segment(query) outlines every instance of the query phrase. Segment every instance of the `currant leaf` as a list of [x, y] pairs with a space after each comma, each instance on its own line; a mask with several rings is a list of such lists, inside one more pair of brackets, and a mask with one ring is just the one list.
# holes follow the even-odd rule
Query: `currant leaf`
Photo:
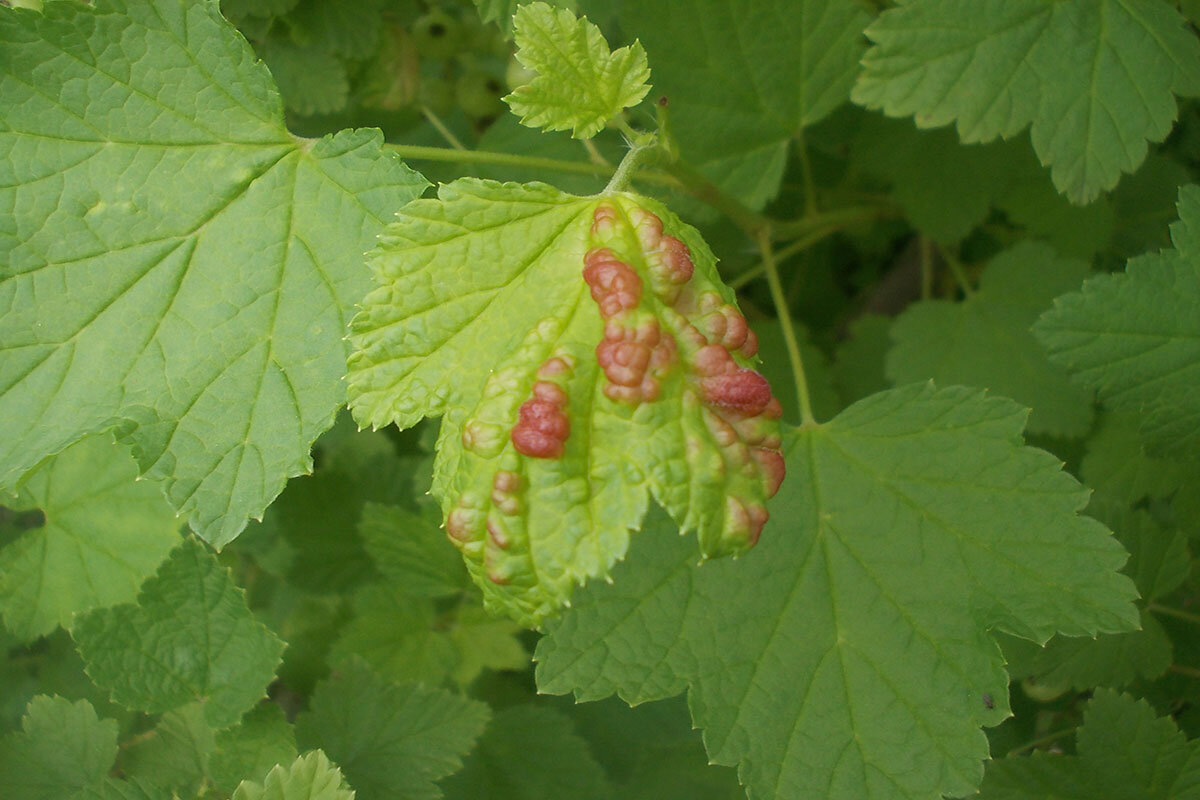
[[541, 1], [518, 7], [513, 19], [517, 48], [516, 57], [523, 66], [538, 73], [531, 82], [519, 87], [504, 99], [525, 125], [550, 130], [570, 130], [575, 138], [586, 139], [593, 137], [615, 116], [625, 108], [639, 103], [649, 90], [649, 69], [645, 52], [639, 42], [612, 51], [598, 28], [584, 18], [578, 18], [568, 9], [557, 9]]
[[354, 800], [356, 793], [347, 787], [341, 772], [338, 767], [331, 763], [322, 751], [316, 750], [296, 758], [286, 769], [280, 763], [271, 768], [262, 784], [247, 780], [241, 782], [233, 794], [233, 800]]
[[1050, 167], [1055, 186], [1075, 202], [1085, 204], [1116, 185], [1122, 172], [1133, 172], [1145, 159], [1148, 141], [1159, 142], [1169, 133], [1177, 113], [1174, 95], [1200, 95], [1200, 43], [1171, 4], [1141, 0], [1020, 0], [980, 3], [975, 0], [911, 0], [882, 13], [866, 32], [874, 43], [863, 59], [863, 70], [852, 93], [853, 101], [892, 116], [912, 115], [922, 128], [954, 123], [964, 144], [1011, 137], [1030, 125], [1033, 144], [1042, 163]]
[[133, 600], [139, 588], [179, 542], [180, 524], [163, 498], [160, 487], [150, 482], [135, 482], [136, 467], [125, 448], [115, 445], [109, 436], [97, 435], [83, 440], [40, 465], [26, 477], [15, 497], [2, 503], [14, 511], [41, 510], [45, 522], [0, 549], [0, 601], [7, 630], [27, 641], [49, 633], [59, 626], [69, 627], [76, 614]]
[[98, 0], [93, 3], [52, 3], [44, 15], [0, 6], [0, 97], [4, 98], [0, 151], [0, 486], [12, 486], [29, 468], [88, 434], [117, 426], [131, 440], [142, 471], [165, 481], [168, 498], [199, 534], [217, 547], [231, 540], [278, 495], [287, 479], [311, 469], [308, 448], [331, 423], [344, 395], [345, 321], [370, 282], [360, 258], [397, 205], [420, 194], [427, 183], [383, 149], [379, 131], [345, 131], [311, 142], [288, 133], [277, 89], [243, 37], [220, 16], [215, 0]]
[[74, 797], [76, 792], [98, 786], [112, 766], [117, 754], [118, 726], [113, 720], [100, 720], [92, 706], [85, 699], [73, 703], [60, 697], [40, 695], [32, 699], [22, 720], [22, 730], [0, 739], [0, 777], [6, 792], [26, 800], [58, 800], [65, 797]]
[[1130, 259], [1124, 274], [1103, 275], [1087, 281], [1080, 291], [1062, 296], [1036, 323], [1033, 329], [1054, 362], [1067, 368], [1076, 378], [1096, 389], [1101, 403], [1134, 417], [1150, 453], [1192, 460], [1200, 457], [1200, 395], [1194, 388], [1200, 377], [1200, 187], [1192, 185], [1179, 190], [1179, 221], [1170, 227], [1175, 248]]
[[1043, 642], [1056, 630], [1075, 636], [1133, 629], [1138, 621], [1133, 582], [1116, 572], [1127, 556], [1101, 523], [1077, 514], [1089, 495], [1052, 456], [1021, 443], [1025, 412], [1014, 403], [955, 386], [939, 390], [926, 383], [875, 394], [822, 425], [787, 431], [789, 480], [773, 508], [779, 521], [741, 562], [697, 564], [661, 517], [649, 522], [625, 563], [614, 571], [612, 587], [594, 582], [577, 595], [573, 608], [549, 627], [536, 652], [538, 689], [591, 701], [615, 693], [634, 704], [690, 690], [689, 704], [714, 762], [738, 766], [751, 798], [780, 797], [923, 800], [971, 794], [978, 786], [988, 749], [980, 725], [996, 725], [1008, 715], [1007, 678], [992, 629]]
[[447, 516], [447, 533], [462, 551], [487, 603], [532, 626], [566, 602], [575, 584], [605, 573], [622, 555], [652, 496], [687, 530], [696, 530], [704, 557], [741, 552], [754, 543], [767, 516], [765, 504], [784, 476], [777, 421], [782, 411], [764, 378], [751, 368], [757, 341], [716, 274], [715, 259], [698, 234], [652, 200], [625, 193], [586, 198], [565, 195], [544, 184], [517, 185], [467, 179], [440, 187], [438, 198], [411, 202], [382, 236], [370, 263], [381, 286], [368, 295], [351, 325], [354, 350], [349, 362], [349, 406], [360, 424], [410, 426], [424, 416], [443, 414], [432, 490]]

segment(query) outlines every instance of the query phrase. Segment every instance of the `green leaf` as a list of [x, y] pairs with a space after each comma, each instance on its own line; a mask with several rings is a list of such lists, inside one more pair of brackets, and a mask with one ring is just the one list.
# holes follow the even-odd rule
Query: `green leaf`
[[1097, 496], [1132, 506], [1145, 498], [1159, 499], [1168, 497], [1181, 487], [1200, 479], [1200, 471], [1188, 464], [1155, 458], [1147, 454], [1138, 433], [1136, 417], [1108, 413], [1102, 416], [1099, 424], [1088, 440], [1086, 451], [1080, 465], [1080, 473], [1084, 482], [1096, 491]]
[[1042, 647], [1028, 641], [1007, 637], [1001, 639], [1009, 676], [1015, 680], [1033, 677], [1039, 685], [1083, 691], [1099, 686], [1115, 688], [1126, 686], [1139, 678], [1154, 679], [1164, 674], [1172, 661], [1172, 645], [1162, 627], [1150, 614], [1142, 613], [1141, 630], [1102, 635], [1094, 638], [1078, 637], [1055, 637]]
[[151, 482], [135, 482], [136, 466], [124, 448], [116, 446], [108, 436], [91, 436], [38, 466], [26, 477], [14, 499], [2, 502], [13, 511], [42, 510], [46, 524], [26, 532], [0, 550], [0, 599], [6, 627], [23, 641], [50, 633], [57, 625], [68, 627], [76, 614], [133, 600], [142, 581], [151, 574], [179, 541], [179, 523], [162, 496], [161, 487]]
[[898, 384], [930, 378], [939, 383], [971, 385], [1009, 396], [1032, 408], [1028, 431], [1065, 437], [1082, 436], [1090, 429], [1093, 414], [1090, 390], [1073, 383], [1064, 369], [1050, 362], [1028, 328], [1059, 293], [1078, 287], [1090, 270], [1085, 262], [1058, 258], [1049, 246], [1025, 242], [993, 258], [983, 273], [978, 291], [960, 303], [938, 300], [918, 302], [910, 306], [894, 323], [890, 332], [895, 343], [887, 357], [887, 375]]
[[424, 416], [443, 414], [432, 490], [448, 518], [447, 531], [463, 553], [487, 604], [532, 625], [559, 608], [576, 584], [606, 571], [622, 556], [653, 495], [686, 530], [697, 530], [701, 551], [706, 557], [742, 551], [753, 543], [782, 470], [776, 421], [781, 411], [765, 380], [751, 369], [756, 344], [715, 270], [715, 259], [698, 234], [653, 200], [623, 193], [587, 198], [565, 195], [543, 184], [520, 185], [465, 179], [440, 187], [438, 200], [413, 201], [387, 230], [370, 262], [379, 282], [352, 323], [354, 353], [349, 360], [349, 406], [360, 424], [410, 426]]
[[1094, 388], [1103, 404], [1135, 418], [1147, 448], [1153, 454], [1193, 459], [1200, 456], [1200, 394], [1194, 390], [1200, 379], [1200, 186], [1186, 186], [1179, 191], [1179, 221], [1170, 227], [1175, 248], [1130, 259], [1125, 273], [1096, 277], [1084, 283], [1082, 291], [1061, 296], [1033, 329], [1048, 351], [1052, 361], [1070, 370], [1075, 377]]
[[476, 748], [466, 760], [463, 769], [443, 782], [442, 787], [448, 800], [542, 800], [546, 798], [571, 798], [575, 800], [607, 800], [612, 794], [606, 775], [574, 728], [568, 717], [554, 709], [523, 705], [498, 712], [488, 725]]
[[1009, 138], [1030, 125], [1034, 148], [1060, 191], [1080, 205], [1116, 186], [1122, 172], [1134, 172], [1147, 154], [1147, 141], [1163, 141], [1177, 116], [1174, 95], [1200, 95], [1200, 45], [1171, 4], [1152, 0], [1025, 0], [981, 4], [973, 0], [911, 0], [882, 13], [866, 32], [875, 45], [863, 57], [863, 70], [852, 93], [853, 101], [892, 116], [912, 115], [920, 127], [936, 127], [954, 122], [963, 143]]
[[215, 748], [214, 731], [205, 718], [205, 707], [199, 703], [191, 703], [176, 710], [165, 713], [148, 736], [129, 742], [121, 752], [120, 769], [124, 776], [137, 778], [164, 791], [172, 791], [181, 796], [196, 796], [207, 771], [209, 760]]
[[215, 739], [216, 748], [209, 762], [208, 771], [214, 786], [223, 793], [232, 794], [244, 777], [267, 773], [274, 765], [293, 762], [297, 756], [294, 735], [281, 707], [274, 703], [264, 703], [249, 711], [237, 726], [218, 732]]
[[772, 506], [777, 522], [767, 528], [759, 547], [738, 561], [697, 564], [666, 524], [648, 524], [609, 588], [595, 583], [578, 595], [572, 611], [549, 627], [537, 650], [539, 690], [591, 700], [616, 692], [632, 704], [691, 690], [690, 705], [713, 762], [738, 765], [751, 797], [930, 798], [970, 794], [979, 783], [988, 746], [979, 726], [997, 724], [1008, 715], [1003, 659], [989, 631], [999, 630], [1042, 642], [1056, 630], [1075, 636], [1132, 629], [1137, 623], [1132, 582], [1116, 573], [1126, 555], [1099, 522], [1076, 514], [1089, 495], [1050, 454], [1020, 444], [1025, 415], [1013, 402], [957, 387], [938, 390], [926, 383], [885, 392], [861, 401], [827, 424], [792, 431], [788, 437], [790, 486]]
[[228, 572], [203, 545], [189, 537], [142, 587], [136, 605], [130, 604], [95, 611], [79, 620], [72, 632], [92, 679], [110, 692], [114, 701], [147, 712], [167, 711], [193, 701], [203, 702], [205, 720], [216, 729], [231, 725], [262, 696], [278, 665], [283, 643], [254, 618]]
[[1083, 724], [1077, 732], [1077, 757], [1038, 753], [1024, 757], [1012, 757], [990, 762], [979, 800], [1124, 800], [1186, 800], [1200, 791], [1200, 744], [1188, 741], [1169, 717], [1156, 718], [1152, 707], [1143, 700], [1106, 690], [1099, 690], [1085, 709]]
[[222, 11], [226, 16], [233, 17], [251, 16], [262, 17], [280, 16], [290, 11], [296, 4], [298, 0], [221, 0], [220, 5]]
[[274, 38], [264, 43], [260, 49], [261, 55], [277, 85], [288, 109], [304, 115], [334, 113], [346, 107], [350, 90], [349, 80], [345, 66], [339, 59], [319, 47], [301, 46], [286, 40]]
[[436, 518], [425, 513], [417, 514], [399, 507], [368, 502], [364, 507], [358, 529], [365, 548], [379, 571], [390, 585], [407, 594], [432, 598], [456, 594], [467, 585], [467, 577], [460, 558], [452, 546], [448, 544]]
[[[761, 371], [775, 389], [776, 395], [784, 410], [783, 419], [796, 424], [800, 422], [799, 402], [797, 396], [794, 378], [783, 335], [783, 327], [772, 319], [758, 329], [759, 355], [763, 362]], [[818, 419], [827, 419], [833, 416], [844, 406], [835, 389], [828, 359], [822, 350], [812, 342], [812, 338], [807, 328], [799, 323], [795, 323], [794, 328], [804, 370], [813, 412]]]
[[412, 684], [397, 685], [384, 682], [364, 667], [350, 664], [329, 680], [319, 685], [311, 698], [308, 711], [297, 717], [296, 738], [303, 747], [320, 747], [334, 757], [357, 792], [358, 800], [404, 797], [411, 800], [440, 797], [434, 782], [456, 771], [484, 729], [490, 714], [484, 704], [442, 691]]
[[671, 126], [685, 160], [721, 187], [752, 207], [760, 208], [778, 193], [792, 140], [799, 129], [816, 123], [847, 99], [863, 52], [862, 31], [869, 18], [860, 4], [843, 0], [758, 0], [751, 4], [726, 0], [684, 0], [675, 3], [625, 2], [620, 17], [623, 28], [641, 37], [654, 68], [656, 94], [668, 97]]
[[[480, 17], [483, 22], [496, 22], [504, 31], [511, 32], [512, 26], [512, 19], [520, 4], [520, 0], [472, 0]], [[551, 0], [550, 5], [559, 8], [569, 9], [574, 12], [576, 8], [576, 0]]]
[[340, 57], [362, 61], [373, 55], [380, 42], [380, 33], [384, 26], [381, 12], [387, 0], [355, 0], [351, 2], [330, 3], [323, 0], [302, 0], [288, 18], [293, 37], [302, 45], [320, 50]]
[[650, 73], [644, 49], [638, 42], [612, 51], [598, 28], [584, 18], [577, 18], [571, 10], [553, 7], [542, 1], [518, 7], [513, 19], [517, 59], [524, 67], [538, 73], [533, 79], [504, 98], [523, 125], [548, 130], [570, 130], [574, 138], [588, 139], [596, 135], [610, 120], [627, 107], [637, 105], [651, 88], [647, 83]]
[[119, 422], [146, 474], [166, 480], [168, 497], [203, 537], [218, 547], [229, 541], [278, 494], [287, 478], [309, 470], [308, 447], [331, 422], [344, 396], [345, 320], [370, 283], [360, 259], [395, 208], [420, 193], [425, 181], [383, 150], [379, 131], [345, 131], [316, 141], [296, 139], [285, 128], [278, 93], [242, 37], [218, 15], [216, 0], [102, 0], [53, 4], [45, 16], [0, 8], [0, 117], [0, 285], [0, 485], [12, 486], [29, 468], [80, 438]]
[[846, 401], [853, 402], [885, 389], [890, 385], [885, 373], [885, 363], [886, 355], [891, 346], [890, 331], [893, 320], [886, 316], [868, 313], [853, 321], [849, 326], [850, 337], [838, 347], [832, 369], [832, 375], [836, 389]]
[[1180, 531], [1164, 529], [1146, 510], [1121, 509], [1115, 512], [1093, 501], [1088, 512], [1112, 528], [1118, 539], [1130, 554], [1130, 558], [1124, 570], [1133, 580], [1144, 600], [1151, 602], [1164, 597], [1182, 585], [1187, 579], [1191, 570], [1191, 559], [1186, 535]]
[[347, 787], [340, 771], [319, 749], [295, 759], [287, 769], [278, 764], [269, 771], [263, 785], [247, 780], [242, 782], [233, 794], [233, 800], [354, 800], [357, 794]]
[[10, 734], [0, 741], [0, 782], [6, 795], [23, 800], [60, 800], [88, 787], [97, 786], [109, 771], [118, 752], [116, 723], [110, 720], [99, 720], [91, 705], [83, 700], [73, 703], [62, 698], [39, 695], [30, 702], [20, 732]]

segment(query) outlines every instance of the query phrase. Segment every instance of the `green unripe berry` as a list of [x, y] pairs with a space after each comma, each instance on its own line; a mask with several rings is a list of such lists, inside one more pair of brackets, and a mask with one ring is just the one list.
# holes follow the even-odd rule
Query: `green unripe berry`
[[415, 46], [422, 57], [437, 60], [445, 60], [455, 55], [463, 45], [462, 27], [457, 19], [439, 9], [434, 9], [419, 18], [414, 22], [411, 33]]
[[500, 98], [504, 88], [499, 79], [483, 71], [471, 70], [459, 77], [455, 87], [455, 95], [458, 106], [467, 116], [478, 119], [498, 114], [504, 110], [504, 105]]

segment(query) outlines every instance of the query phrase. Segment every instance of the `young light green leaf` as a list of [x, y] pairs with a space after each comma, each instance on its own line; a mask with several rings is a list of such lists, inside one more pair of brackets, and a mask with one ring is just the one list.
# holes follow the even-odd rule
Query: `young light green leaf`
[[1043, 642], [1056, 630], [1076, 636], [1131, 629], [1137, 625], [1133, 584], [1117, 572], [1126, 555], [1099, 522], [1077, 514], [1089, 495], [1050, 454], [1021, 445], [1024, 412], [1012, 402], [958, 387], [937, 390], [927, 383], [880, 393], [852, 406], [829, 423], [789, 432], [789, 488], [773, 503], [777, 526], [741, 561], [697, 565], [666, 524], [650, 524], [635, 541], [633, 555], [614, 572], [615, 586], [591, 585], [578, 595], [573, 609], [549, 627], [537, 650], [539, 690], [593, 700], [615, 692], [634, 704], [691, 689], [690, 705], [714, 763], [738, 765], [751, 797], [889, 798], [923, 800], [970, 794], [978, 786], [988, 746], [979, 726], [997, 724], [1007, 716], [1007, 677], [991, 629]]
[[351, 663], [341, 667], [333, 677], [317, 687], [310, 701], [309, 710], [297, 717], [296, 738], [302, 746], [322, 748], [333, 756], [358, 794], [358, 800], [388, 800], [402, 796], [411, 800], [432, 800], [440, 795], [433, 783], [458, 769], [489, 721], [489, 710], [484, 704], [437, 689], [429, 689], [414, 684], [396, 685], [381, 680], [360, 664]]
[[345, 320], [370, 283], [360, 257], [396, 207], [423, 191], [424, 179], [384, 152], [379, 131], [346, 131], [315, 141], [295, 139], [285, 128], [279, 97], [266, 70], [237, 31], [219, 16], [215, 0], [98, 0], [93, 3], [58, 3], [44, 16], [0, 7], [0, 118], [0, 308], [0, 485], [11, 486], [35, 464], [85, 435], [120, 423], [144, 472], [166, 480], [168, 497], [203, 537], [217, 546], [229, 541], [278, 494], [287, 478], [309, 470], [308, 449], [343, 400]]
[[355, 800], [357, 793], [348, 788], [338, 767], [331, 763], [322, 751], [316, 750], [295, 759], [287, 769], [280, 765], [273, 766], [262, 785], [245, 779], [233, 794], [233, 800]]
[[571, 798], [575, 800], [607, 800], [613, 796], [606, 774], [575, 730], [570, 719], [554, 709], [521, 704], [498, 712], [489, 723], [475, 750], [467, 757], [463, 768], [440, 784], [448, 800], [543, 800], [547, 798]]
[[649, 90], [650, 72], [644, 50], [639, 42], [612, 51], [598, 28], [585, 18], [577, 18], [570, 9], [552, 7], [542, 1], [519, 6], [513, 18], [517, 60], [525, 67], [538, 73], [531, 82], [519, 87], [504, 99], [525, 125], [550, 130], [570, 130], [575, 138], [586, 139], [593, 137], [624, 108], [638, 104]]
[[781, 409], [765, 379], [751, 368], [758, 344], [715, 270], [715, 259], [698, 234], [652, 200], [625, 193], [586, 198], [565, 195], [544, 184], [518, 185], [465, 179], [440, 187], [438, 200], [413, 201], [386, 231], [370, 263], [381, 286], [368, 295], [352, 324], [349, 405], [360, 424], [410, 426], [424, 416], [443, 414], [432, 490], [447, 516], [447, 533], [462, 552], [487, 604], [533, 626], [564, 603], [577, 583], [601, 575], [621, 557], [652, 496], [687, 530], [696, 530], [705, 557], [740, 552], [753, 544], [766, 518], [765, 502], [783, 478], [777, 422]]
[[620, 19], [623, 29], [637, 34], [645, 45], [654, 68], [656, 94], [668, 97], [671, 127], [684, 158], [717, 185], [756, 209], [777, 195], [796, 131], [819, 121], [848, 98], [863, 51], [862, 30], [870, 19], [860, 4], [843, 0], [756, 0], [751, 4], [726, 0], [680, 0], [676, 2], [636, 2], [623, 4]]
[[1148, 702], [1108, 690], [1099, 690], [1087, 705], [1082, 726], [1077, 731], [1077, 756], [1064, 756], [1038, 752], [1030, 756], [1016, 756], [990, 762], [979, 800], [1028, 800], [1032, 798], [1060, 800], [1096, 800], [1100, 798], [1137, 798], [1141, 800], [1184, 800], [1200, 793], [1200, 743], [1187, 740], [1169, 717], [1157, 717]]
[[1084, 283], [1082, 291], [1060, 296], [1034, 327], [1034, 332], [1049, 352], [1051, 361], [1070, 370], [1078, 379], [1095, 388], [1102, 403], [1135, 418], [1150, 453], [1189, 459], [1200, 458], [1200, 394], [1194, 389], [1200, 380], [1200, 186], [1185, 186], [1179, 193], [1179, 221], [1170, 227], [1175, 248], [1130, 259], [1124, 274], [1098, 276]]
[[37, 467], [23, 482], [14, 499], [2, 499], [4, 506], [17, 511], [40, 509], [46, 518], [43, 526], [25, 532], [0, 550], [0, 601], [7, 629], [27, 641], [49, 633], [58, 625], [69, 627], [76, 614], [133, 600], [141, 584], [179, 542], [180, 524], [162, 496], [161, 487], [151, 482], [135, 482], [136, 467], [125, 448], [117, 446], [108, 435], [88, 437]]
[[1030, 124], [1033, 145], [1042, 163], [1049, 166], [1056, 187], [1076, 203], [1087, 203], [1117, 184], [1122, 172], [1133, 172], [1146, 157], [1147, 143], [1164, 139], [1177, 116], [1174, 95], [1200, 95], [1200, 44], [1170, 3], [1139, 0], [1015, 0], [982, 4], [974, 0], [911, 0], [884, 12], [866, 31], [874, 44], [863, 59], [863, 70], [852, 93], [853, 101], [892, 116], [912, 115], [922, 128], [955, 123], [962, 142], [971, 143], [1011, 137]]
[[0, 741], [0, 783], [6, 796], [28, 800], [60, 800], [86, 788], [98, 786], [112, 766], [117, 754], [118, 726], [111, 720], [100, 720], [91, 705], [84, 700], [73, 703], [62, 698], [39, 695], [32, 700], [22, 721], [22, 731], [10, 734]]
[[232, 794], [241, 781], [248, 776], [261, 775], [271, 770], [274, 765], [293, 762], [297, 756], [294, 733], [280, 706], [274, 703], [263, 703], [246, 714], [238, 725], [217, 733], [215, 739], [215, 749], [208, 763], [208, 774], [217, 789], [227, 794]]
[[111, 693], [114, 702], [149, 712], [167, 711], [197, 700], [203, 703], [205, 720], [216, 729], [233, 724], [262, 696], [279, 663], [283, 643], [255, 619], [229, 573], [201, 543], [189, 537], [143, 586], [136, 603], [95, 611], [79, 620], [72, 632], [92, 679]]
[[1050, 361], [1028, 328], [1060, 293], [1078, 287], [1090, 270], [1086, 262], [1058, 258], [1049, 246], [1027, 241], [993, 258], [982, 275], [979, 290], [962, 302], [924, 301], [911, 305], [894, 323], [890, 332], [895, 343], [887, 357], [887, 375], [897, 384], [932, 379], [941, 384], [960, 384], [980, 387], [1011, 397], [1032, 408], [1028, 431], [1065, 437], [1081, 436], [1089, 430], [1093, 417], [1091, 391], [1072, 382], [1066, 370]]

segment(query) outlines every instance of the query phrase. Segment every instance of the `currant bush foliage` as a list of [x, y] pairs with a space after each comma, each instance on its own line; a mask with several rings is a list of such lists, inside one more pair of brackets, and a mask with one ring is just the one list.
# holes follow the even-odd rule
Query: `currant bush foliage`
[[1191, 550], [1200, 524], [1197, 383], [1200, 283], [1200, 58], [1197, 3], [1168, 0], [813, 0], [517, 3], [510, 0], [0, 0], [0, 786], [0, 796], [56, 799], [695, 798], [1166, 798], [1200, 797], [1200, 620]]

